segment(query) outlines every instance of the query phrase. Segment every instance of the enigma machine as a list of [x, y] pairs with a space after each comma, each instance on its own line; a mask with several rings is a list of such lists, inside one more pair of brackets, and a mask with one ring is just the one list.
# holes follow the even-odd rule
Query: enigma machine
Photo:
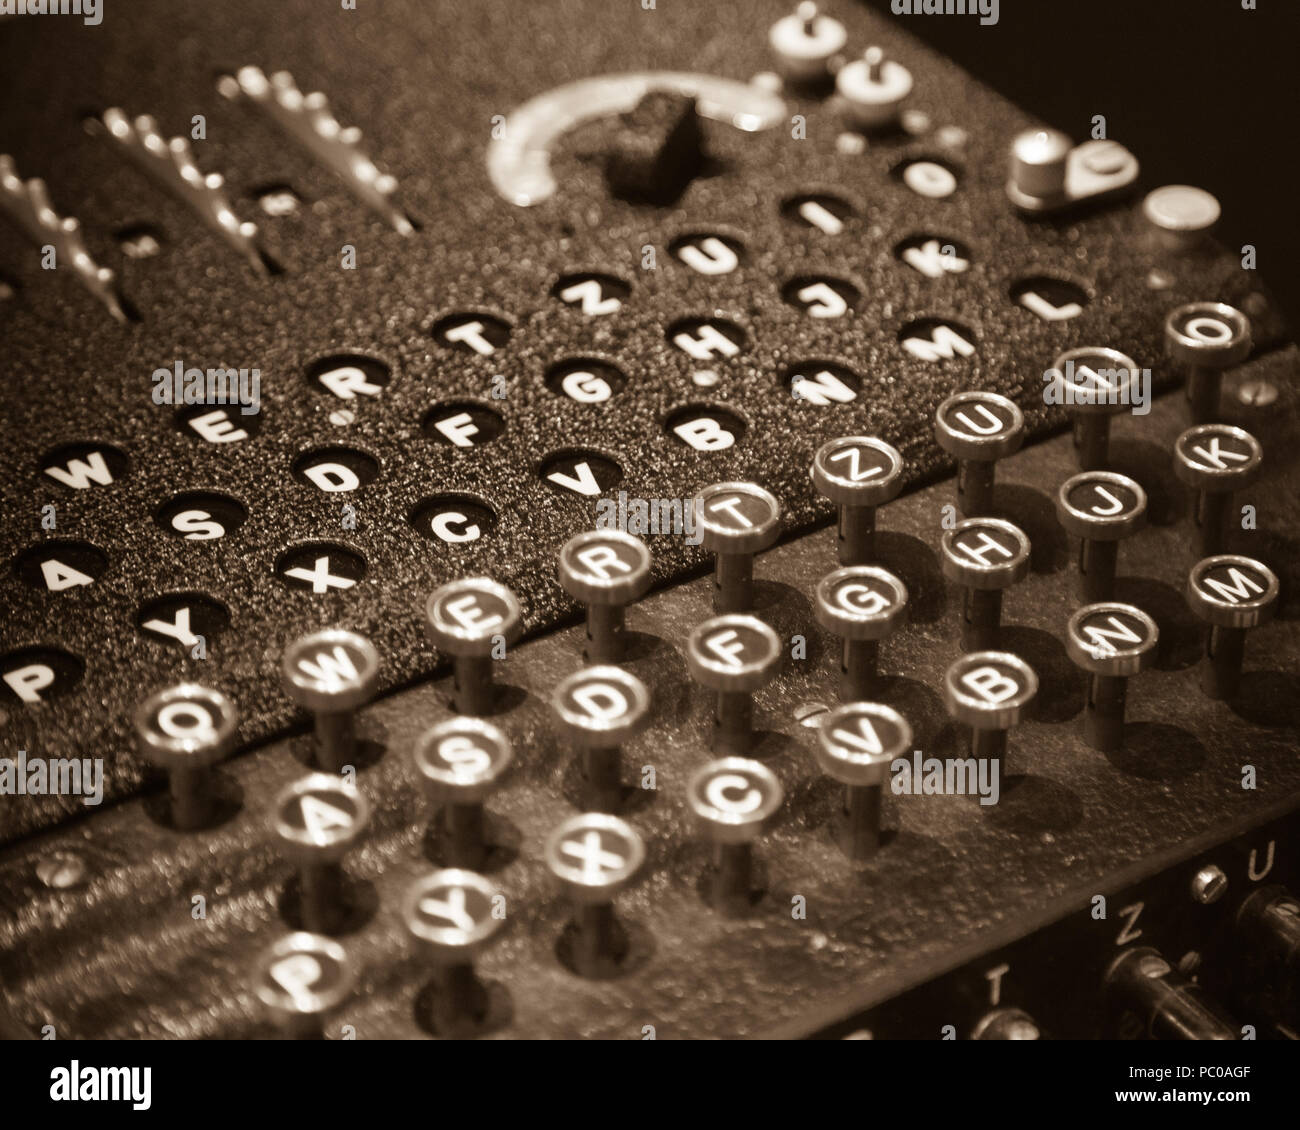
[[1051, 130], [922, 45], [917, 22], [839, 0], [477, 3], [89, 0], [0, 18], [5, 105], [0, 125], [0, 593], [0, 1010], [6, 1035], [33, 1038], [698, 1038], [1279, 1040], [1300, 1033], [1300, 444], [1296, 349], [1248, 257], [1215, 241], [1219, 202], [1200, 186], [1150, 183], [1123, 137]]

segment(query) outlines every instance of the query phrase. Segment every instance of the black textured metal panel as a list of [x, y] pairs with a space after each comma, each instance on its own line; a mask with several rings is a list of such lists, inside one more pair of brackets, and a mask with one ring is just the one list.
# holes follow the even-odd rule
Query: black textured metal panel
[[[649, 1024], [661, 1039], [802, 1032], [942, 973], [1124, 887], [1141, 861], [1160, 868], [1248, 825], [1272, 819], [1300, 796], [1297, 553], [1288, 532], [1297, 528], [1295, 350], [1289, 349], [1244, 367], [1230, 381], [1231, 420], [1259, 435], [1269, 459], [1264, 478], [1240, 500], [1258, 506], [1259, 530], [1238, 532], [1234, 543], [1280, 569], [1285, 594], [1278, 620], [1251, 633], [1242, 696], [1231, 706], [1204, 698], [1196, 680], [1204, 633], [1181, 594], [1191, 558], [1186, 500], [1165, 462], [1184, 420], [1180, 396], [1164, 397], [1149, 416], [1116, 422], [1115, 463], [1140, 479], [1151, 497], [1152, 527], [1123, 545], [1116, 597], [1143, 606], [1159, 623], [1162, 645], [1156, 666], [1131, 680], [1125, 747], [1103, 756], [1082, 742], [1083, 681], [1061, 642], [1075, 600], [1073, 555], [1052, 516], [1052, 490], [1075, 469], [1068, 436], [1003, 460], [996, 504], [1032, 536], [1036, 549], [1031, 575], [1007, 595], [1002, 644], [1032, 663], [1041, 687], [1027, 719], [1014, 730], [999, 803], [985, 807], [973, 796], [887, 796], [885, 846], [868, 866], [852, 867], [832, 841], [828, 823], [839, 793], [814, 762], [815, 729], [798, 721], [836, 703], [839, 647], [812, 619], [811, 586], [835, 564], [831, 530], [793, 540], [757, 558], [758, 610], [785, 641], [802, 634], [808, 649], [758, 695], [759, 758], [781, 778], [787, 796], [779, 825], [757, 845], [768, 892], [747, 917], [725, 918], [702, 903], [698, 883], [709, 857], [686, 808], [685, 780], [705, 759], [713, 703], [689, 678], [682, 648], [688, 631], [711, 614], [709, 578], [653, 594], [628, 612], [635, 645], [628, 666], [653, 690], [653, 725], [624, 752], [627, 778], [653, 765], [657, 788], [643, 791], [626, 814], [649, 845], [643, 878], [618, 900], [635, 945], [624, 975], [602, 982], [573, 975], [555, 953], [569, 911], [542, 859], [542, 841], [579, 803], [576, 752], [558, 737], [548, 698], [559, 679], [582, 666], [580, 627], [519, 645], [503, 663], [504, 708], [493, 717], [511, 736], [518, 763], [489, 804], [494, 855], [489, 874], [506, 895], [511, 928], [478, 964], [494, 989], [493, 1036], [638, 1038]], [[77, 825], [31, 837], [0, 858], [0, 992], [21, 1023], [73, 1037], [266, 1035], [249, 986], [253, 956], [287, 929], [284, 908], [290, 870], [269, 828], [273, 794], [304, 771], [309, 741], [275, 742], [225, 767], [227, 790], [243, 804], [222, 827], [186, 836], [157, 823], [158, 796], [121, 804]], [[365, 1038], [421, 1036], [418, 1003], [431, 967], [406, 934], [398, 909], [404, 888], [438, 859], [409, 755], [420, 732], [448, 714], [446, 680], [395, 694], [362, 711], [359, 785], [374, 804], [373, 826], [348, 863], [365, 911], [341, 939], [361, 970], [360, 987], [335, 1018]], [[938, 687], [958, 648], [958, 594], [944, 585], [934, 545], [953, 484], [944, 481], [893, 502], [881, 513], [880, 558], [911, 590], [911, 621], [882, 647], [883, 699], [909, 717], [926, 756], [961, 756], [962, 736], [945, 715]], [[1071, 962], [1069, 976], [1094, 991], [1121, 920], [1113, 912]], [[1008, 1000], [1051, 1013], [1030, 965], [1005, 979]], [[1250, 379], [1268, 380], [1282, 395], [1269, 409], [1240, 405], [1237, 389]], [[1142, 925], [1158, 940], [1165, 921], [1153, 911]], [[1255, 766], [1258, 788], [1242, 790], [1244, 763]], [[1188, 903], [1182, 881], [1165, 896], [1174, 907]], [[1271, 881], [1283, 881], [1292, 857], [1283, 850]], [[193, 896], [205, 897], [206, 919], [191, 918]], [[806, 918], [792, 915], [796, 895], [805, 899]], [[955, 1000], [944, 1023], [962, 1022]]]
[[[389, 688], [435, 670], [419, 624], [420, 598], [442, 580], [487, 572], [517, 589], [531, 630], [554, 626], [574, 611], [553, 581], [552, 555], [568, 535], [593, 523], [593, 506], [545, 486], [536, 471], [547, 454], [579, 444], [608, 454], [631, 495], [687, 498], [708, 480], [752, 478], [779, 495], [789, 532], [827, 520], [805, 471], [817, 443], [839, 432], [874, 431], [902, 449], [914, 484], [945, 469], [929, 433], [933, 407], [956, 388], [992, 387], [1020, 399], [1036, 435], [1062, 422], [1040, 399], [1040, 374], [1059, 349], [1088, 340], [1127, 350], [1165, 386], [1176, 377], [1161, 361], [1161, 317], [1176, 302], [1211, 297], [1250, 311], [1261, 344], [1276, 340], [1278, 319], [1233, 256], [1162, 260], [1131, 201], [1063, 223], [1018, 220], [1002, 195], [1006, 141], [1031, 120], [878, 17], [847, 8], [851, 46], [879, 40], [912, 68], [928, 128], [841, 154], [838, 117], [826, 102], [792, 98], [788, 111], [806, 119], [803, 141], [787, 125], [753, 135], [705, 122], [713, 175], [695, 180], [675, 206], [652, 210], [609, 199], [595, 158], [617, 126], [598, 121], [565, 137], [554, 157], [561, 193], [531, 210], [510, 205], [490, 191], [482, 158], [494, 117], [565, 81], [637, 68], [697, 70], [743, 80], [769, 66], [763, 32], [785, 1], [659, 6], [540, 2], [508, 8], [377, 0], [354, 11], [310, 2], [133, 3], [109, 7], [100, 27], [65, 19], [5, 21], [0, 50], [8, 89], [48, 92], [5, 114], [0, 144], [23, 176], [43, 176], [59, 213], [81, 219], [92, 255], [114, 269], [141, 322], [119, 326], [64, 271], [41, 271], [36, 252], [9, 224], [0, 224], [0, 267], [18, 286], [3, 304], [2, 555], [7, 561], [50, 536], [90, 542], [108, 557], [108, 569], [93, 586], [46, 594], [5, 573], [0, 651], [58, 645], [85, 660], [85, 679], [69, 694], [34, 708], [4, 703], [5, 747], [108, 757], [112, 798], [140, 784], [125, 717], [147, 691], [187, 676], [222, 687], [240, 704], [246, 745], [283, 733], [295, 718], [274, 677], [281, 648], [304, 629], [332, 623], [364, 631], [382, 651]], [[370, 156], [399, 180], [398, 200], [421, 225], [409, 238], [390, 230], [253, 110], [218, 95], [215, 76], [249, 63], [292, 72], [302, 90], [323, 89], [344, 124], [362, 126]], [[199, 167], [226, 175], [238, 213], [259, 220], [283, 273], [264, 279], [80, 122], [82, 115], [116, 105], [155, 116], [168, 136], [205, 114], [208, 139], [194, 144]], [[151, 403], [151, 372], [181, 360], [192, 366], [260, 367], [264, 403], [258, 433], [238, 444], [208, 445], [180, 429], [171, 409]], [[202, 592], [225, 605], [232, 622], [201, 662], [141, 634], [133, 625], [144, 600], [173, 591]], [[304, 379], [311, 361], [335, 353], [368, 353], [392, 368], [392, 383], [346, 427], [328, 422], [335, 405]], [[351, 591], [318, 596], [287, 589], [273, 569], [285, 547], [314, 539], [343, 543], [366, 559], [367, 577]], [[421, 433], [421, 418], [440, 400], [489, 397], [494, 375], [506, 377], [503, 436], [471, 452], [440, 446]], [[236, 495], [250, 512], [238, 534], [205, 544], [167, 537], [152, 516], [175, 493], [206, 488]], [[486, 498], [501, 517], [495, 535], [464, 547], [436, 546], [406, 520], [421, 499], [458, 490]], [[293, 479], [289, 468], [301, 453], [331, 443], [360, 449], [378, 462], [378, 477], [352, 496], [357, 528], [341, 528], [341, 500]], [[745, 352], [721, 365], [714, 388], [693, 385], [689, 359], [665, 340], [675, 318], [726, 316], [748, 332]], [[64, 443], [107, 442], [127, 455], [129, 471], [110, 487], [66, 491], [40, 472], [40, 457]], [[548, 391], [542, 377], [555, 361], [595, 355], [621, 366], [629, 382], [605, 407], [582, 406]], [[784, 365], [809, 358], [841, 362], [859, 375], [862, 393], [852, 405], [797, 405], [780, 382]], [[666, 436], [663, 419], [682, 404], [724, 405], [747, 425], [741, 441], [725, 452], [699, 453]], [[784, 281], [819, 272], [851, 279], [865, 298], [860, 312], [836, 322], [808, 318], [780, 298]], [[444, 350], [429, 333], [438, 317], [456, 310], [493, 310], [512, 326], [508, 345], [489, 359]], [[978, 336], [975, 357], [927, 366], [900, 350], [899, 327], [916, 317], [951, 317]], [[1040, 272], [1076, 280], [1093, 299], [1077, 320], [1043, 324], [1008, 298], [1015, 280]], [[557, 276], [577, 269], [613, 272], [632, 288], [619, 314], [591, 321], [548, 296]], [[744, 264], [730, 276], [699, 277], [667, 252], [675, 235], [699, 230], [730, 233], [744, 245]], [[898, 262], [894, 245], [919, 232], [959, 241], [973, 253], [969, 272], [931, 282]], [[778, 218], [782, 199], [813, 188], [843, 195], [858, 214], [836, 241]], [[959, 172], [960, 189], [946, 201], [915, 196], [892, 173], [905, 158], [937, 156]], [[0, 836], [18, 837], [69, 812], [57, 803], [4, 806]], [[657, 547], [657, 583], [703, 568], [702, 553], [677, 541]], [[125, 258], [112, 233], [151, 224], [163, 246], [155, 258]], [[297, 213], [274, 219], [258, 210], [258, 192], [285, 184], [303, 200]], [[343, 246], [355, 247], [357, 270], [340, 269]], [[56, 506], [57, 529], [40, 525], [44, 505]], [[644, 247], [657, 249], [655, 270], [642, 269]]]

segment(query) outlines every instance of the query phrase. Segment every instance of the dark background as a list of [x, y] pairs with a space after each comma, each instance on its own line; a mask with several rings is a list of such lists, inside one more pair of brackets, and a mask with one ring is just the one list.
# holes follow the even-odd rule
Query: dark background
[[[1217, 234], [1228, 247], [1256, 246], [1260, 274], [1285, 311], [1292, 334], [1300, 324], [1300, 226], [1296, 224], [1300, 89], [1296, 56], [1300, 48], [1300, 5], [1294, 0], [1258, 0], [1258, 10], [1242, 10], [1241, 0], [1000, 0], [998, 24], [982, 26], [976, 16], [891, 16], [900, 24], [1021, 107], [1081, 141], [1089, 135], [1093, 114], [1105, 115], [1108, 136], [1129, 146], [1141, 161], [1143, 190], [1170, 183], [1194, 184], [1215, 193], [1224, 209]], [[869, 6], [890, 13], [890, 0], [870, 0]]]

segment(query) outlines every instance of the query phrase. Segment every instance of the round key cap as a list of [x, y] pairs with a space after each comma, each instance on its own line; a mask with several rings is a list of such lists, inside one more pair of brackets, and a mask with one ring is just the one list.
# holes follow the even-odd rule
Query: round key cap
[[911, 92], [913, 81], [910, 71], [900, 63], [886, 58], [880, 46], [867, 47], [861, 58], [845, 64], [836, 74], [836, 89], [843, 102], [848, 119], [856, 127], [863, 130], [873, 130], [894, 124], [898, 119], [902, 105]]
[[171, 823], [180, 830], [194, 830], [204, 827], [213, 817], [214, 798], [209, 770], [233, 749], [239, 714], [231, 700], [219, 691], [189, 682], [156, 692], [137, 707], [133, 719], [137, 751], [145, 760], [167, 772], [169, 778]]
[[1067, 653], [1074, 663], [1091, 675], [1085, 711], [1084, 738], [1092, 748], [1105, 752], [1117, 749], [1122, 745], [1128, 678], [1151, 664], [1155, 659], [1159, 633], [1155, 621], [1138, 607], [1121, 603], [1108, 602], [1087, 605], [1077, 610], [1069, 619], [1065, 641]]
[[369, 823], [371, 808], [365, 796], [338, 776], [314, 772], [285, 787], [277, 796], [273, 807], [275, 831], [288, 858], [298, 866], [301, 917], [306, 928], [315, 933], [334, 934], [348, 917], [349, 907], [346, 892], [346, 879], [342, 864], [345, 854], [359, 841]]
[[474, 871], [462, 869], [441, 869], [418, 879], [408, 889], [402, 903], [402, 918], [412, 936], [425, 947], [435, 969], [431, 1019], [434, 1030], [440, 1034], [469, 1034], [488, 1014], [489, 995], [474, 971], [474, 960], [498, 938], [506, 923], [504, 897], [492, 882]]
[[833, 17], [820, 13], [814, 0], [802, 0], [793, 13], [776, 21], [769, 30], [769, 45], [776, 60], [778, 71], [790, 82], [815, 85], [829, 80], [831, 60], [843, 49], [848, 37], [844, 25]]
[[1018, 406], [1006, 397], [987, 391], [966, 391], [945, 399], [936, 412], [935, 432], [938, 445], [958, 462], [957, 491], [957, 508], [965, 517], [984, 516], [992, 511], [996, 461], [1018, 451], [1024, 439], [1024, 417]]
[[1000, 627], [1003, 591], [1022, 580], [1029, 571], [1031, 547], [1028, 537], [1014, 523], [994, 518], [974, 518], [961, 521], [953, 529], [945, 531], [941, 542], [943, 575], [963, 588], [963, 622], [962, 647], [966, 650], [988, 650], [996, 645]]
[[753, 607], [753, 556], [773, 544], [780, 534], [780, 507], [773, 495], [753, 483], [726, 482], [707, 486], [695, 499], [694, 510], [697, 527], [704, 547], [715, 554], [714, 609], [720, 613], [745, 612]]
[[855, 860], [869, 859], [880, 846], [882, 791], [892, 762], [908, 754], [914, 740], [911, 727], [904, 717], [890, 707], [878, 703], [856, 702], [841, 706], [825, 716], [819, 730], [816, 752], [818, 764], [826, 774], [844, 786], [844, 801], [835, 830], [837, 842], [848, 857]]
[[1082, 598], [1089, 603], [1108, 600], [1112, 597], [1117, 565], [1119, 541], [1146, 526], [1147, 497], [1140, 484], [1127, 477], [1113, 472], [1089, 471], [1073, 476], [1060, 486], [1057, 497], [1057, 518], [1068, 534], [1081, 539], [1079, 563], [1079, 588]]
[[553, 692], [552, 705], [566, 739], [582, 749], [587, 810], [599, 812], [614, 812], [621, 806], [623, 796], [620, 747], [645, 728], [649, 720], [650, 694], [644, 683], [634, 675], [615, 666], [600, 666], [578, 671], [564, 679]]
[[447, 862], [456, 867], [477, 868], [484, 866], [489, 848], [485, 828], [484, 803], [496, 788], [513, 761], [512, 748], [504, 733], [486, 720], [466, 717], [446, 720], [430, 728], [417, 741], [413, 754], [415, 767], [428, 798], [440, 810], [442, 851]]
[[687, 663], [693, 678], [702, 685], [717, 692], [712, 748], [733, 753], [746, 753], [756, 744], [757, 736], [754, 731], [752, 694], [766, 684], [775, 673], [781, 658], [780, 640], [767, 624], [752, 616], [728, 615], [713, 618], [696, 627], [687, 639]]
[[854, 566], [837, 569], [823, 578], [816, 587], [814, 613], [818, 624], [843, 640], [840, 696], [846, 701], [861, 701], [879, 688], [879, 646], [905, 619], [909, 594], [902, 581], [885, 569], [874, 566]]
[[1110, 418], [1145, 401], [1141, 371], [1133, 359], [1117, 350], [1101, 347], [1081, 347], [1061, 353], [1053, 363], [1052, 371], [1058, 402], [1064, 404], [1073, 421], [1073, 442], [1079, 467], [1084, 471], [1105, 469], [1109, 460]]
[[286, 1037], [297, 1039], [324, 1039], [323, 1018], [351, 995], [356, 983], [356, 972], [342, 945], [329, 938], [306, 932], [295, 932], [281, 938], [259, 956], [257, 965], [255, 987], [257, 996]]
[[575, 968], [585, 976], [603, 976], [616, 968], [628, 951], [628, 939], [615, 914], [613, 899], [633, 882], [645, 861], [645, 846], [639, 834], [623, 820], [610, 814], [586, 813], [569, 818], [549, 836], [543, 853], [548, 867], [575, 906], [576, 915], [572, 954]]
[[891, 445], [875, 437], [846, 436], [829, 441], [816, 452], [811, 470], [813, 483], [821, 494], [839, 507], [837, 554], [841, 565], [865, 565], [873, 561], [876, 509], [897, 496], [902, 486], [903, 459]]
[[624, 606], [640, 598], [650, 586], [651, 555], [643, 541], [623, 531], [612, 529], [587, 531], [574, 536], [562, 548], [558, 561], [559, 582], [566, 593], [585, 604], [587, 609], [586, 658], [593, 663], [617, 662], [624, 651]]
[[434, 647], [454, 658], [454, 707], [459, 713], [473, 715], [489, 713], [496, 702], [497, 690], [493, 680], [493, 660], [501, 656], [505, 646], [514, 642], [521, 634], [521, 608], [514, 594], [506, 587], [486, 578], [469, 578], [452, 582], [437, 589], [428, 599], [425, 610], [427, 635]]
[[379, 682], [380, 659], [377, 651], [367, 639], [353, 632], [335, 629], [314, 633], [297, 640], [286, 649], [282, 661], [282, 683], [286, 694], [300, 707], [313, 712], [315, 720], [317, 766], [327, 771], [338, 772], [353, 758], [355, 747], [354, 712], [372, 699]]
[[1167, 316], [1165, 324], [1166, 352], [1171, 359], [1187, 368], [1186, 394], [1193, 423], [1205, 423], [1217, 420], [1219, 413], [1222, 371], [1246, 360], [1252, 349], [1251, 325], [1247, 316], [1230, 305], [1214, 302], [1196, 302], [1177, 307]]
[[1202, 666], [1202, 686], [1205, 694], [1212, 699], [1229, 700], [1236, 697], [1239, 691], [1247, 630], [1266, 622], [1275, 614], [1279, 591], [1279, 580], [1268, 567], [1251, 558], [1233, 555], [1220, 555], [1202, 559], [1190, 571], [1187, 586], [1187, 601], [1196, 614], [1211, 625], [1205, 661]]
[[1251, 486], [1258, 479], [1263, 457], [1262, 448], [1255, 438], [1243, 429], [1220, 423], [1197, 425], [1183, 432], [1174, 443], [1174, 470], [1177, 477], [1195, 492], [1194, 517], [1196, 532], [1196, 549], [1199, 556], [1212, 556], [1222, 549], [1226, 533], [1232, 492]]
[[783, 803], [783, 790], [776, 776], [760, 763], [745, 758], [727, 757], [707, 763], [693, 775], [687, 786], [687, 799], [692, 812], [714, 851], [713, 868], [706, 881], [706, 897], [718, 909], [726, 911], [742, 910], [751, 904], [755, 891], [752, 843], [773, 823]]
[[1008, 729], [1020, 721], [1021, 713], [1037, 694], [1038, 680], [1032, 668], [1016, 655], [1006, 652], [982, 651], [966, 654], [950, 665], [945, 675], [944, 698], [948, 713], [956, 721], [972, 727], [972, 755], [976, 758], [1002, 761], [1006, 754]]

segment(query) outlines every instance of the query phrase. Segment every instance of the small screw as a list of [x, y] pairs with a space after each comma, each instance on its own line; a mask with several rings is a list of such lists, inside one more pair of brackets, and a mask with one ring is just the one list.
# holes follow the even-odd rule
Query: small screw
[[1276, 401], [1278, 393], [1276, 386], [1266, 379], [1252, 379], [1242, 382], [1237, 391], [1237, 398], [1242, 404], [1254, 407], [1262, 407], [1270, 405]]
[[1100, 145], [1088, 151], [1084, 159], [1085, 166], [1092, 172], [1099, 175], [1106, 175], [1118, 172], [1125, 164], [1124, 150], [1116, 142], [1109, 142], [1104, 145]]
[[1265, 295], [1259, 292], [1252, 292], [1246, 296], [1243, 302], [1243, 307], [1247, 313], [1256, 318], [1261, 318], [1269, 313], [1269, 300]]
[[819, 702], [809, 701], [800, 704], [793, 711], [794, 718], [803, 726], [810, 728], [819, 728], [825, 716], [829, 711], [829, 707]]
[[931, 119], [925, 112], [917, 110], [905, 110], [901, 116], [901, 123], [905, 131], [914, 136], [919, 136], [929, 131], [931, 127]]
[[1217, 901], [1227, 890], [1228, 880], [1223, 871], [1215, 865], [1208, 865], [1197, 872], [1192, 881], [1192, 894], [1194, 899], [1205, 906]]
[[935, 135], [936, 142], [946, 148], [961, 148], [966, 144], [969, 138], [967, 131], [958, 126], [948, 125], [939, 128]]
[[1018, 1019], [1011, 1022], [1007, 1030], [1007, 1038], [1011, 1040], [1020, 1040], [1031, 1041], [1040, 1039], [1041, 1033], [1036, 1024], [1027, 1019]]
[[298, 211], [300, 202], [297, 196], [292, 189], [285, 187], [278, 187], [264, 190], [258, 197], [258, 204], [266, 214], [275, 217], [281, 217], [291, 215]]
[[1141, 976], [1150, 979], [1157, 979], [1164, 976], [1170, 972], [1170, 967], [1164, 959], [1154, 952], [1141, 954], [1139, 958], [1139, 972]]
[[48, 887], [57, 890], [66, 890], [80, 885], [85, 881], [87, 869], [85, 863], [80, 857], [70, 853], [58, 853], [41, 860], [37, 865], [36, 870], [37, 877]]

